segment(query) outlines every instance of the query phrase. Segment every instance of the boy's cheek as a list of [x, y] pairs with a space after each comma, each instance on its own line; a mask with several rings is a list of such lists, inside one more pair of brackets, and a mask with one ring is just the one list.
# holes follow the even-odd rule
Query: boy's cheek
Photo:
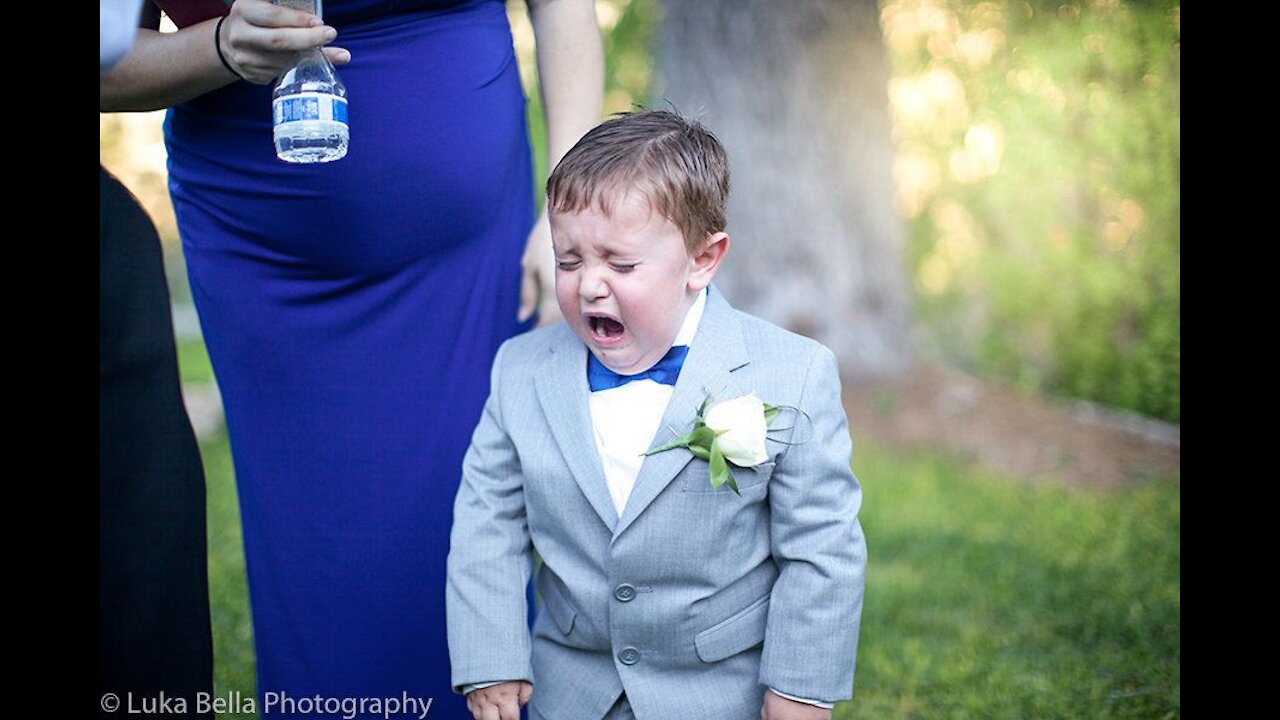
[[557, 303], [563, 317], [572, 323], [570, 318], [576, 316], [577, 310], [575, 298], [577, 290], [571, 286], [571, 282], [563, 271], [557, 270], [555, 277], [555, 292]]

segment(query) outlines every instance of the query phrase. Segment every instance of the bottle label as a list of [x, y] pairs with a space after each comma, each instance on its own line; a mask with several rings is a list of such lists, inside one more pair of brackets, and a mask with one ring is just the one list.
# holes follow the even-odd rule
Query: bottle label
[[333, 121], [348, 124], [348, 102], [343, 98], [329, 94], [313, 93], [298, 94], [283, 96], [273, 101], [274, 125], [290, 122], [312, 120]]

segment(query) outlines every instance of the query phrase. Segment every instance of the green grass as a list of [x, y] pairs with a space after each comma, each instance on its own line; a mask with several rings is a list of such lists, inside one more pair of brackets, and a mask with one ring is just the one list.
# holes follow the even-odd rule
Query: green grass
[[1180, 487], [1171, 479], [1121, 491], [1072, 491], [974, 472], [943, 456], [898, 457], [870, 447], [857, 452], [854, 466], [864, 486], [863, 522], [869, 545], [869, 567], [855, 686], [856, 701], [840, 705], [836, 718], [1175, 718], [1180, 716]]
[[208, 384], [214, 382], [214, 375], [206, 348], [201, 337], [192, 337], [180, 338], [176, 339], [180, 378], [183, 383], [189, 383]]
[[[255, 697], [255, 665], [252, 630], [249, 611], [239, 509], [228, 440], [224, 430], [214, 438], [203, 443], [201, 448], [206, 475], [208, 511], [208, 540], [210, 599], [215, 658], [215, 696], [225, 698], [232, 692], [239, 692], [243, 703]], [[244, 720], [248, 715], [218, 715]]]
[[[1180, 718], [1180, 488], [1175, 481], [1156, 482], [1122, 491], [1074, 491], [975, 472], [946, 457], [918, 454], [904, 458], [859, 442], [855, 467], [864, 488], [863, 522], [868, 540], [870, 561], [853, 702], [837, 706], [837, 720], [903, 718]], [[210, 578], [218, 696], [237, 690], [247, 699], [254, 692], [254, 667], [236, 492], [225, 434], [203, 445], [209, 490]]]

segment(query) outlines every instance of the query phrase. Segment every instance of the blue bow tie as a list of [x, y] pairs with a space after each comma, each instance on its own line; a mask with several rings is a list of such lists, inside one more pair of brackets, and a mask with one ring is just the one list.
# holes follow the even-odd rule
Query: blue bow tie
[[592, 354], [588, 352], [588, 362], [587, 373], [589, 385], [592, 392], [616, 388], [633, 381], [648, 379], [664, 384], [675, 386], [689, 349], [687, 345], [673, 346], [654, 366], [645, 371], [632, 375], [621, 375], [607, 368]]

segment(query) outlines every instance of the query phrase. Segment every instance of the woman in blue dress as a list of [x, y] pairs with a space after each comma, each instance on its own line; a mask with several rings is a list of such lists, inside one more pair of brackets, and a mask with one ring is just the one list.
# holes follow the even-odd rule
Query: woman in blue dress
[[[238, 483], [258, 668], [258, 708], [267, 717], [310, 716], [303, 698], [432, 698], [431, 717], [468, 717], [464, 702], [450, 687], [444, 613], [445, 557], [461, 461], [488, 390], [489, 365], [500, 342], [521, 329], [517, 313], [555, 307], [546, 217], [535, 220], [524, 100], [504, 3], [500, 0], [332, 0], [323, 4], [325, 27], [308, 27], [310, 16], [250, 0], [191, 19], [196, 2], [161, 2], [182, 28], [169, 36], [143, 28], [133, 53], [102, 84], [103, 108], [142, 110], [173, 105], [165, 123], [171, 189], [192, 290], [224, 403]], [[603, 55], [592, 0], [529, 0], [550, 138], [551, 165], [599, 119]], [[335, 27], [342, 51], [331, 48], [350, 101], [350, 150], [342, 161], [294, 166], [274, 158], [269, 80], [292, 61], [285, 51], [327, 43], [326, 29]]]

